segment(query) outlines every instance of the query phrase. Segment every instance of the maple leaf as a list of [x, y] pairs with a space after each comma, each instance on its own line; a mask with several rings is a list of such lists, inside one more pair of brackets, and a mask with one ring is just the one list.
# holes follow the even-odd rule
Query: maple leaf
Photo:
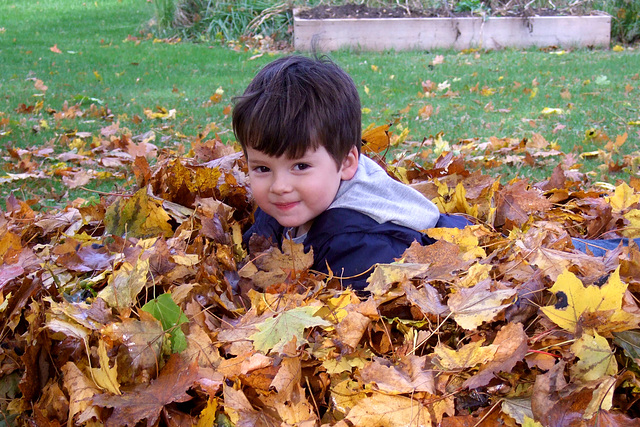
[[295, 338], [298, 347], [307, 342], [303, 335], [306, 328], [318, 326], [330, 326], [331, 323], [315, 315], [319, 308], [315, 306], [304, 306], [285, 311], [267, 319], [263, 322], [254, 326], [259, 330], [248, 338], [253, 341], [255, 349], [266, 354], [270, 351], [281, 353], [285, 345]]
[[148, 425], [154, 425], [158, 418], [163, 407], [172, 402], [183, 402], [192, 398], [187, 392], [197, 379], [198, 372], [196, 362], [187, 364], [175, 353], [169, 359], [157, 378], [148, 385], [144, 384], [138, 386], [132, 391], [119, 395], [98, 395], [93, 398], [93, 404], [103, 407], [115, 408], [113, 412], [106, 421], [105, 427], [134, 426], [140, 421], [146, 419]]
[[376, 358], [360, 370], [360, 376], [365, 383], [373, 383], [377, 389], [386, 394], [406, 394], [423, 391], [431, 394], [435, 393], [434, 379], [432, 373], [424, 369], [426, 356], [422, 357], [414, 356], [409, 356], [405, 361], [405, 366], [395, 366], [385, 359], [380, 358]]
[[502, 311], [508, 307], [511, 303], [503, 304], [503, 302], [515, 295], [517, 291], [513, 289], [490, 290], [491, 279], [487, 279], [470, 288], [463, 288], [451, 295], [447, 303], [455, 321], [462, 327], [469, 330], [473, 330], [479, 326], [484, 322], [490, 322]]
[[106, 287], [98, 293], [98, 297], [101, 298], [111, 306], [120, 309], [130, 307], [136, 303], [138, 294], [143, 289], [147, 282], [147, 275], [149, 271], [149, 260], [138, 259], [135, 265], [125, 262], [110, 276]]
[[148, 197], [146, 188], [142, 188], [129, 198], [120, 198], [107, 209], [104, 219], [106, 229], [109, 233], [121, 236], [126, 235], [132, 237], [150, 237], [160, 235], [167, 237], [173, 236], [173, 231], [169, 223], [170, 218], [166, 211], [155, 202]]
[[592, 285], [585, 287], [581, 281], [570, 271], [566, 271], [560, 275], [550, 291], [556, 294], [557, 301], [555, 305], [542, 307], [542, 312], [551, 320], [562, 328], [575, 334], [580, 324], [585, 320], [586, 316], [598, 315], [598, 321], [586, 326], [602, 333], [619, 332], [637, 328], [638, 322], [638, 317], [622, 309], [622, 302], [627, 285], [621, 281], [618, 267], [609, 277], [606, 283], [601, 286]]
[[403, 283], [402, 287], [405, 292], [408, 301], [417, 306], [425, 314], [440, 315], [444, 315], [449, 312], [449, 308], [441, 303], [441, 298], [437, 290], [427, 283], [424, 283], [420, 289], [418, 289], [413, 285], [409, 283]]
[[595, 380], [606, 375], [615, 375], [617, 372], [617, 364], [613, 353], [606, 339], [595, 332], [593, 334], [585, 333], [571, 345], [571, 350], [580, 360], [570, 368], [572, 379], [578, 379], [585, 382]]
[[473, 367], [479, 364], [484, 364], [494, 359], [498, 346], [494, 345], [482, 346], [484, 341], [480, 340], [467, 344], [456, 350], [454, 350], [440, 343], [434, 349], [435, 362], [446, 370], [455, 370], [469, 368]]

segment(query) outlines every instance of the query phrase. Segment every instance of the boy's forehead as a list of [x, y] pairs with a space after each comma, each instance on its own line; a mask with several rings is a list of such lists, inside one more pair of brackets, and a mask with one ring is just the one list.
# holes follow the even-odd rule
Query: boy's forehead
[[325, 154], [329, 155], [325, 148], [321, 146], [317, 148], [307, 148], [304, 153], [300, 156], [290, 157], [285, 154], [278, 156], [273, 156], [261, 151], [255, 149], [250, 147], [246, 147], [245, 154], [248, 161], [257, 160], [265, 160], [267, 159], [275, 161], [293, 161]]

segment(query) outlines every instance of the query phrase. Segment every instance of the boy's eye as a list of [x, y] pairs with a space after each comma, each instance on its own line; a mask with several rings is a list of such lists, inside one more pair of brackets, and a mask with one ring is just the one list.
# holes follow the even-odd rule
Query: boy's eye
[[309, 168], [310, 166], [309, 164], [305, 163], [297, 163], [294, 167], [295, 170], [304, 170]]
[[264, 166], [257, 166], [253, 168], [254, 171], [260, 173], [265, 173], [270, 171], [270, 169], [268, 167]]

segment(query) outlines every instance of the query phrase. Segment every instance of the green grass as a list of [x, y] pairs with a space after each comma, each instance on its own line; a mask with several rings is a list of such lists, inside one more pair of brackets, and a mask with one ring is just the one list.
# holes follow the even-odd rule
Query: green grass
[[[47, 175], [47, 179], [2, 180], [0, 194], [3, 199], [12, 191], [19, 198], [38, 201], [37, 207], [56, 207], [78, 197], [90, 198], [90, 192], [77, 188], [70, 191], [60, 178], [66, 168], [106, 170], [115, 174], [102, 174], [85, 186], [105, 192], [120, 192], [133, 186], [129, 167], [105, 169], [100, 164], [79, 164], [57, 158], [60, 153], [88, 150], [102, 139], [99, 131], [117, 121], [134, 136], [153, 130], [156, 136], [153, 142], [171, 152], [187, 152], [200, 131], [213, 124], [223, 142], [233, 142], [228, 115], [223, 114], [235, 95], [239, 95], [258, 69], [276, 57], [238, 46], [236, 50], [214, 43], [155, 43], [144, 28], [154, 13], [152, 5], [143, 0], [107, 0], [83, 3], [73, 0], [41, 0], [37, 2], [0, 1], [0, 141], [3, 152], [0, 164], [4, 172], [21, 173], [26, 159]], [[535, 132], [558, 144], [562, 152], [578, 154], [604, 147], [603, 139], [585, 138], [585, 132], [593, 128], [605, 133], [612, 139], [627, 132], [629, 138], [613, 159], [622, 161], [622, 155], [638, 156], [640, 127], [627, 124], [640, 120], [640, 81], [634, 77], [640, 68], [640, 53], [626, 48], [624, 52], [576, 50], [560, 55], [536, 50], [524, 51], [510, 50], [462, 54], [454, 51], [369, 53], [353, 51], [337, 51], [330, 56], [353, 76], [363, 99], [363, 125], [398, 120], [395, 131], [409, 127], [408, 141], [419, 141], [441, 132], [452, 145], [466, 138], [485, 143], [491, 137], [530, 138]], [[548, 176], [554, 164], [563, 159], [557, 155], [549, 162], [541, 162], [534, 167], [510, 166], [485, 171], [491, 174], [530, 176], [537, 180]], [[91, 104], [109, 110], [110, 116], [88, 114], [74, 119], [56, 120], [52, 110], [60, 112], [65, 102], [70, 106], [82, 101], [82, 111], [88, 111]], [[583, 160], [582, 171], [592, 173], [593, 180], [629, 179], [629, 171], [609, 174], [598, 168], [602, 159]], [[447, 81], [456, 97], [423, 97], [422, 82], [429, 80], [439, 85]], [[176, 111], [176, 118], [167, 121], [147, 119], [143, 111], [157, 106]], [[17, 147], [31, 152], [43, 145], [53, 148], [54, 154], [39, 155], [9, 150]], [[91, 133], [83, 148], [73, 144], [73, 131]], [[22, 104], [36, 107], [41, 100], [42, 110], [26, 114], [15, 111]], [[433, 105], [434, 113], [427, 121], [418, 114], [425, 104]], [[563, 114], [541, 115], [544, 107], [563, 109]], [[217, 104], [209, 101], [219, 87], [225, 91]], [[46, 92], [33, 87], [37, 78], [49, 88]], [[444, 63], [430, 66], [436, 55], [443, 55]], [[50, 51], [55, 44], [62, 53]]]

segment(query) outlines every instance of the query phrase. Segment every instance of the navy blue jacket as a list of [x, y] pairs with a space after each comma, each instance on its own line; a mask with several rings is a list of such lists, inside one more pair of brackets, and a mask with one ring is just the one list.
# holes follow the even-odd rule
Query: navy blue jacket
[[[370, 267], [377, 263], [389, 263], [400, 256], [415, 240], [425, 246], [434, 243], [432, 239], [420, 232], [389, 222], [380, 224], [368, 216], [354, 210], [343, 208], [334, 208], [325, 211], [316, 217], [304, 241], [305, 252], [313, 247], [314, 263], [311, 269], [328, 274], [327, 264], [336, 277], [344, 277], [342, 284], [360, 290], [367, 286], [366, 280], [371, 272]], [[281, 247], [284, 229], [275, 219], [258, 208], [255, 214], [255, 223], [243, 236], [245, 245], [253, 234], [264, 236]], [[455, 227], [462, 228], [469, 223], [465, 218], [442, 214], [436, 227]]]

